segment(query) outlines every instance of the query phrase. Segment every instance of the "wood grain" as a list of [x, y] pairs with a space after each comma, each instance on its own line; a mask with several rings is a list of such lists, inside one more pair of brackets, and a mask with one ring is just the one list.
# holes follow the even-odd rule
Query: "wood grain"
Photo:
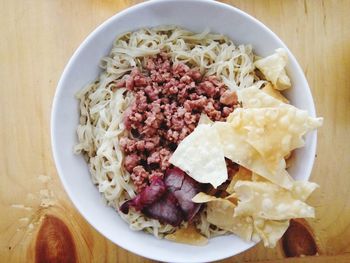
[[[60, 182], [51, 156], [49, 124], [52, 99], [61, 73], [70, 56], [86, 36], [99, 24], [117, 12], [140, 1], [96, 0], [0, 0], [0, 30], [2, 37], [0, 44], [0, 121], [1, 125], [0, 134], [0, 257], [2, 262], [122, 262], [132, 263], [151, 261], [132, 254], [113, 244], [98, 233], [82, 218], [67, 197]], [[311, 179], [322, 186], [311, 196], [310, 203], [316, 207], [317, 218], [306, 223], [315, 238], [318, 256], [285, 259], [288, 262], [350, 262], [350, 164], [349, 160], [350, 148], [350, 86], [348, 76], [350, 69], [350, 0], [322, 1], [315, 0], [301, 1], [287, 0], [283, 1], [234, 0], [224, 1], [245, 11], [262, 21], [281, 37], [295, 55], [305, 72], [314, 96], [318, 114], [326, 119], [324, 125], [319, 131], [318, 153]], [[221, 262], [283, 262], [285, 255], [282, 242], [274, 249], [266, 249], [260, 244], [246, 252]], [[288, 255], [301, 254], [292, 249]]]

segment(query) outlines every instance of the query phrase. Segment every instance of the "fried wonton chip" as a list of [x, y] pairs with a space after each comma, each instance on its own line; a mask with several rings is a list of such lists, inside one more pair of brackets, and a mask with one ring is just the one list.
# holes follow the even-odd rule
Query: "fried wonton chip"
[[248, 88], [239, 90], [237, 93], [239, 101], [242, 102], [243, 108], [256, 108], [277, 107], [291, 107], [295, 108], [295, 107], [289, 104], [287, 104], [265, 92], [258, 88], [258, 87], [254, 85]]
[[252, 236], [253, 228], [253, 224], [252, 226], [253, 221], [251, 217], [239, 217], [241, 216], [234, 217], [234, 213], [235, 205], [228, 200], [223, 199], [219, 199], [214, 201], [209, 202], [207, 206], [207, 218], [208, 222], [219, 227], [220, 228], [231, 232], [237, 235], [246, 241], [250, 241]]
[[193, 202], [200, 203], [207, 203], [207, 218], [208, 222], [220, 228], [231, 232], [237, 235], [246, 241], [250, 241], [253, 231], [253, 222], [252, 218], [248, 217], [234, 217], [234, 212], [236, 205], [230, 201], [226, 199], [218, 198], [211, 196], [207, 195], [204, 193], [198, 193], [192, 200]]
[[251, 177], [251, 181], [256, 182], [269, 182], [267, 179], [261, 176], [256, 173], [253, 172]]
[[228, 200], [235, 205], [237, 205], [238, 201], [237, 196], [235, 193], [231, 193], [231, 194], [225, 197], [225, 198], [223, 199]]
[[307, 181], [295, 181], [291, 190], [291, 192], [294, 198], [301, 199], [299, 200], [304, 201], [308, 199], [308, 198], [315, 189], [319, 187], [319, 185], [315, 183]]
[[[206, 203], [217, 200], [222, 199], [211, 195], [205, 194], [207, 193], [200, 192], [192, 198], [192, 201], [195, 203]], [[231, 194], [229, 195], [223, 199], [228, 200], [232, 203], [236, 205], [237, 203], [237, 199], [235, 194]]]
[[[285, 103], [281, 100], [275, 97], [253, 85], [250, 88], [242, 89], [237, 92], [239, 100], [242, 104], [244, 109], [251, 108], [286, 108], [290, 109], [294, 112], [306, 112], [299, 109], [292, 105]], [[314, 118], [322, 125], [323, 118]], [[227, 120], [232, 122], [233, 115], [231, 113]]]
[[271, 248], [275, 247], [278, 241], [283, 235], [287, 229], [289, 225], [289, 220], [276, 221], [270, 220], [265, 220], [258, 218], [254, 220], [254, 232], [255, 232], [260, 236], [264, 243], [264, 246], [267, 247]]
[[[256, 178], [256, 182], [246, 180], [236, 182], [234, 189], [234, 193], [224, 199], [202, 193], [199, 193], [191, 200], [197, 203], [207, 203], [207, 218], [208, 222], [224, 230], [229, 231], [247, 241], [259, 242], [262, 238], [265, 247], [274, 247], [278, 241], [286, 231], [289, 225], [289, 219], [301, 216], [304, 217], [312, 217], [314, 213], [313, 209], [304, 203], [304, 202], [318, 185], [307, 181], [295, 181], [291, 190], [289, 191], [271, 183], [266, 181], [258, 175], [254, 173], [249, 175]], [[249, 170], [241, 170], [243, 177], [247, 179]]]
[[239, 200], [238, 204], [235, 210], [235, 216], [252, 216], [255, 218], [261, 218], [269, 220], [285, 220], [293, 218], [310, 217], [314, 217], [315, 213], [314, 208], [301, 201], [315, 189], [314, 185], [310, 186], [304, 186], [298, 185], [301, 189], [301, 191], [306, 191], [306, 194], [300, 194], [300, 198], [297, 194], [282, 188], [274, 184], [266, 182], [260, 182], [238, 181], [235, 186], [234, 190]]
[[[288, 119], [294, 116], [294, 119], [302, 118], [303, 115], [306, 120], [306, 123], [299, 124], [303, 127], [300, 128], [308, 131], [313, 128], [318, 127], [322, 124], [323, 120], [322, 118], [318, 118], [306, 117], [306, 112], [298, 109], [292, 105], [284, 103], [277, 99], [271, 96], [254, 86], [241, 90], [238, 93], [239, 99], [242, 103], [244, 108], [287, 108], [290, 110], [283, 110], [289, 112], [289, 115], [282, 118], [280, 124], [284, 124], [287, 126], [289, 126]], [[302, 146], [305, 142], [299, 137], [291, 143]], [[235, 115], [231, 114], [227, 120], [231, 122]], [[296, 127], [288, 127], [292, 130], [296, 131]], [[284, 157], [288, 156], [289, 152], [283, 151], [287, 154]], [[275, 145], [275, 147], [279, 147], [279, 145]]]
[[286, 73], [285, 68], [288, 61], [288, 56], [287, 52], [283, 49], [279, 48], [280, 49], [276, 49], [274, 54], [258, 60], [254, 62], [255, 67], [259, 69], [263, 73], [267, 80], [271, 81], [275, 88], [279, 90], [283, 90], [291, 87], [291, 83], [289, 78]]
[[246, 141], [247, 136], [247, 132], [243, 126], [239, 127], [240, 122], [237, 124], [226, 122], [215, 122], [213, 126], [219, 134], [225, 157], [242, 166], [260, 175], [274, 183], [288, 189], [292, 187], [293, 180], [285, 169], [285, 162], [283, 158], [280, 161], [277, 167], [274, 172], [271, 172], [265, 161], [255, 148]]
[[264, 160], [271, 172], [276, 172], [282, 159], [294, 149], [304, 146], [305, 143], [303, 137], [306, 133], [322, 125], [322, 118], [313, 118], [309, 116], [306, 111], [300, 110], [294, 107], [283, 107], [279, 108], [259, 108], [237, 109], [231, 114], [230, 121], [238, 128], [242, 127], [242, 133], [245, 133], [245, 141], [247, 142], [257, 150]]
[[181, 228], [175, 231], [174, 233], [166, 235], [165, 239], [176, 242], [181, 243], [199, 246], [203, 246], [207, 244], [208, 243], [208, 239], [199, 233], [199, 231], [192, 225], [190, 225], [186, 228]]
[[217, 197], [206, 194], [202, 192], [201, 192], [199, 193], [192, 198], [192, 201], [195, 203], [205, 203], [219, 199]]
[[281, 94], [281, 92], [273, 88], [273, 86], [269, 83], [268, 82], [261, 90], [263, 91], [269, 95], [280, 101], [284, 103], [289, 103], [289, 100]]
[[239, 166], [239, 170], [236, 172], [232, 178], [230, 183], [226, 189], [226, 192], [230, 193], [231, 195], [234, 191], [234, 185], [235, 185], [237, 181], [242, 180], [246, 180], [251, 181], [252, 179], [252, 173], [251, 171], [247, 169], [242, 166]]
[[180, 143], [175, 151], [172, 155], [169, 162], [178, 167], [184, 171], [195, 180], [202, 183], [210, 183], [215, 188], [227, 180], [228, 177], [226, 165], [219, 135], [215, 129], [212, 129], [210, 125], [201, 124], [189, 135]]
[[202, 113], [201, 112], [200, 118], [198, 124], [198, 125], [203, 124], [211, 124], [209, 125], [213, 124], [213, 122], [206, 114]]

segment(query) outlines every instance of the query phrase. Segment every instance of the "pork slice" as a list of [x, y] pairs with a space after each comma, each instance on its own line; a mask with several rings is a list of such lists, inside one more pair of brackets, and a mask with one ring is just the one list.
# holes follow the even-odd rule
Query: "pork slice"
[[120, 211], [126, 214], [128, 213], [130, 207], [134, 207], [136, 211], [139, 211], [150, 205], [154, 203], [160, 198], [163, 196], [166, 191], [166, 187], [162, 179], [160, 178], [154, 178], [149, 186], [145, 187], [136, 197], [123, 203], [120, 208]]
[[173, 193], [177, 200], [184, 214], [186, 220], [191, 221], [201, 208], [201, 204], [193, 203], [192, 199], [195, 195], [201, 191], [201, 185], [186, 174], [178, 168], [174, 168], [172, 169], [168, 169], [165, 176], [165, 184], [169, 191]]
[[185, 174], [181, 169], [177, 168], [172, 168], [174, 169], [169, 169], [166, 171], [165, 178], [165, 184], [169, 191], [174, 192], [180, 189], [181, 189], [185, 176]]
[[184, 219], [184, 216], [176, 198], [171, 192], [168, 192], [165, 194], [159, 199], [151, 205], [144, 208], [142, 211], [148, 217], [156, 219], [163, 223], [169, 224], [173, 226], [179, 226]]

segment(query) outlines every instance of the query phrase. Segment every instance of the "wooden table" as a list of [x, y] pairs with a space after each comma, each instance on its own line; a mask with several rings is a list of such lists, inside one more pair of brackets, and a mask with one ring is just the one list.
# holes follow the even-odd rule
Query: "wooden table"
[[[58, 80], [69, 58], [85, 37], [99, 24], [120, 10], [137, 3], [139, 1], [97, 0], [0, 0], [0, 80], [0, 133], [0, 262], [7, 262], [151, 262], [118, 247], [99, 234], [81, 217], [68, 198], [60, 182], [52, 159], [50, 139], [50, 114], [52, 101]], [[305, 231], [298, 236], [292, 235], [293, 242], [286, 247], [281, 241], [275, 249], [266, 249], [260, 244], [246, 252], [222, 262], [284, 261], [285, 257], [317, 252], [318, 256], [288, 258], [287, 262], [350, 262], [350, 158], [350, 83], [349, 79], [350, 65], [350, 1], [305, 1], [289, 1], [232, 0], [227, 2], [251, 14], [263, 22], [281, 37], [298, 59], [305, 72], [314, 96], [318, 114], [325, 118], [324, 126], [319, 130], [318, 152], [311, 180], [320, 184], [322, 188], [314, 193], [309, 201], [317, 210], [317, 219], [308, 221], [307, 227], [313, 234], [307, 240], [317, 246], [306, 248], [297, 244], [305, 237]]]

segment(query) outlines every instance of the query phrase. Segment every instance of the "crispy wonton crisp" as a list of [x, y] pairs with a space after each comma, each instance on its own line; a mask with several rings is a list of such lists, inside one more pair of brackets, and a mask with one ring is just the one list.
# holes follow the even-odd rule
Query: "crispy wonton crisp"
[[275, 88], [281, 90], [287, 89], [287, 88], [291, 87], [291, 83], [289, 78], [286, 73], [285, 68], [288, 61], [288, 56], [285, 50], [280, 48], [276, 50], [274, 54], [261, 59], [255, 61], [254, 65], [263, 73], [267, 80], [271, 81]]
[[219, 136], [216, 130], [212, 129], [210, 125], [201, 124], [188, 136], [180, 143], [175, 151], [172, 155], [169, 162], [178, 167], [184, 171], [195, 180], [202, 183], [210, 183], [215, 188], [227, 180], [228, 176], [224, 155]]

